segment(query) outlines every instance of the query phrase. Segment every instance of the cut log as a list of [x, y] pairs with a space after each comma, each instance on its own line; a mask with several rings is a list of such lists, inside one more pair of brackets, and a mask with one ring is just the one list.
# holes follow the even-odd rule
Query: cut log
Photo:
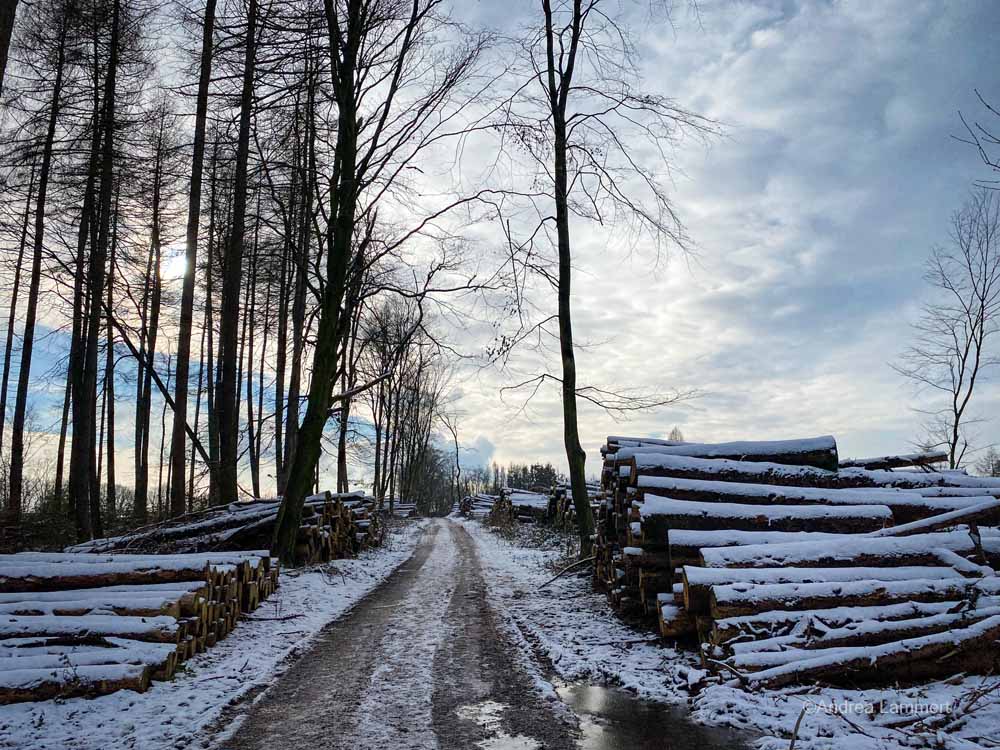
[[920, 467], [948, 461], [948, 454], [945, 450], [925, 452], [843, 460], [839, 464], [839, 468], [862, 468], [872, 470], [882, 470], [902, 468], [915, 466]]
[[894, 523], [901, 524], [939, 514], [968, 508], [989, 498], [981, 495], [972, 499], [960, 497], [926, 497], [917, 493], [897, 490], [855, 488], [845, 489], [833, 489], [694, 480], [675, 477], [665, 477], [640, 475], [635, 482], [640, 497], [648, 493], [687, 501], [775, 505], [821, 504], [842, 506], [885, 505], [892, 511]]
[[891, 674], [894, 681], [911, 681], [952, 675], [961, 672], [980, 674], [994, 673], [1000, 666], [1000, 651], [995, 647], [1000, 635], [1000, 616], [986, 619], [964, 628], [876, 646], [830, 649], [818, 656], [798, 660], [750, 674], [748, 678], [750, 686], [780, 687], [794, 683], [830, 682], [839, 684], [861, 682], [883, 681]]
[[119, 644], [105, 647], [69, 646], [42, 646], [17, 649], [12, 656], [7, 656], [7, 651], [0, 655], [0, 672], [30, 669], [56, 669], [66, 667], [76, 667], [121, 664], [133, 664], [151, 668], [153, 679], [171, 679], [178, 662], [176, 644], [148, 643], [118, 639]]
[[1000, 595], [1000, 578], [984, 578], [980, 579], [924, 579], [890, 582], [874, 580], [845, 582], [769, 584], [764, 585], [740, 584], [712, 586], [710, 597], [710, 611], [716, 620], [774, 610], [810, 610], [841, 606], [873, 606], [906, 602], [975, 601], [978, 597]]
[[95, 615], [76, 617], [23, 617], [4, 615], [0, 617], [0, 638], [110, 636], [157, 642], [178, 642], [181, 631], [179, 621], [171, 617], [151, 617], [147, 618], [106, 615]]
[[701, 562], [703, 567], [870, 567], [939, 565], [939, 559], [933, 551], [937, 548], [945, 548], [964, 556], [973, 554], [976, 550], [971, 535], [965, 530], [891, 538], [880, 538], [863, 535], [843, 535], [836, 540], [702, 549]]
[[844, 535], [835, 533], [813, 532], [749, 531], [729, 530], [691, 530], [673, 529], [668, 532], [669, 552], [672, 567], [677, 568], [687, 564], [699, 564], [701, 548], [726, 547], [762, 544], [772, 544], [796, 542], [813, 542], [831, 539], [842, 539]]
[[697, 615], [709, 615], [711, 590], [713, 586], [742, 585], [762, 586], [772, 584], [848, 582], [871, 581], [904, 581], [938, 579], [964, 580], [966, 576], [951, 567], [918, 567], [858, 568], [852, 567], [830, 568], [711, 568], [684, 566], [682, 575], [684, 586], [684, 606], [690, 613]]
[[752, 643], [764, 639], [771, 639], [799, 635], [815, 628], [830, 629], [847, 627], [853, 623], [869, 621], [880, 621], [884, 622], [933, 616], [977, 608], [1000, 606], [1000, 597], [980, 597], [974, 605], [967, 601], [933, 602], [909, 602], [866, 607], [836, 607], [819, 610], [787, 611], [777, 610], [713, 621], [707, 640], [732, 652], [753, 648]]
[[873, 486], [892, 487], [906, 489], [932, 487], [945, 487], [991, 489], [1000, 488], [1000, 477], [987, 477], [973, 476], [960, 472], [905, 472], [849, 468], [840, 470], [839, 475], [843, 481], [857, 481]]
[[[736, 660], [748, 657], [742, 664], [749, 666], [753, 663], [753, 655], [784, 653], [803, 651], [802, 658], [808, 658], [812, 650], [857, 646], [877, 645], [965, 627], [988, 618], [1000, 615], [1000, 607], [992, 606], [899, 620], [862, 620], [837, 628], [830, 628], [813, 618], [801, 632], [791, 635], [734, 644], [733, 653]], [[758, 662], [757, 669], [788, 662], [775, 660], [768, 663]]]
[[990, 523], [997, 523], [1000, 519], [1000, 499], [994, 498], [989, 498], [962, 508], [938, 514], [902, 525], [873, 532], [871, 536], [886, 537], [897, 537], [929, 532], [952, 527], [962, 524], [969, 524], [977, 522]]
[[84, 564], [103, 564], [121, 562], [125, 563], [179, 561], [201, 566], [214, 565], [263, 564], [267, 569], [271, 560], [270, 553], [266, 550], [254, 551], [185, 553], [169, 554], [95, 553], [49, 552], [23, 552], [11, 554], [0, 554], [0, 565], [23, 565], [30, 562]]
[[694, 617], [682, 608], [673, 603], [673, 595], [661, 595], [658, 599], [658, 620], [661, 637], [672, 639], [683, 638], [692, 635], [696, 632], [696, 623]]
[[24, 601], [0, 603], [0, 615], [41, 616], [49, 615], [64, 616], [75, 616], [91, 614], [110, 614], [143, 617], [168, 616], [178, 618], [195, 614], [204, 598], [192, 592], [173, 591], [153, 596], [130, 592], [101, 594], [98, 589], [90, 598], [80, 599], [46, 600], [35, 599], [32, 594], [25, 594]]
[[0, 590], [8, 592], [27, 592], [66, 589], [95, 588], [109, 585], [130, 584], [165, 583], [181, 581], [201, 581], [208, 580], [209, 571], [207, 566], [201, 563], [167, 559], [161, 562], [143, 560], [131, 562], [120, 561], [101, 565], [57, 563], [0, 564]]
[[644, 453], [712, 459], [723, 459], [747, 462], [762, 462], [792, 466], [808, 466], [835, 472], [839, 466], [836, 441], [831, 435], [822, 437], [796, 440], [762, 441], [745, 441], [722, 443], [686, 443], [674, 446], [653, 445], [619, 449], [615, 457], [629, 457]]
[[166, 596], [175, 594], [179, 596], [190, 593], [207, 596], [209, 587], [207, 581], [191, 581], [160, 584], [115, 585], [106, 587], [49, 591], [0, 593], [0, 604], [15, 603], [30, 599], [34, 601], [53, 602], [87, 599], [110, 595], [120, 595], [131, 594], [141, 598], [160, 596]]
[[892, 522], [892, 512], [885, 505], [859, 506], [812, 506], [804, 505], [776, 506], [723, 503], [702, 503], [678, 500], [647, 494], [644, 503], [633, 503], [633, 511], [640, 517], [643, 528], [643, 536], [647, 538], [666, 538], [669, 529], [729, 529], [754, 531], [870, 532]]
[[660, 453], [632, 453], [633, 449], [624, 449], [619, 453], [626, 454], [616, 458], [620, 467], [625, 466], [628, 472], [628, 483], [634, 486], [640, 476], [666, 476], [698, 480], [749, 483], [786, 486], [805, 486], [831, 488], [844, 488], [876, 486], [875, 482], [867, 478], [864, 473], [845, 478], [836, 472], [805, 466], [797, 466], [773, 463], [700, 458]]
[[152, 670], [147, 666], [132, 664], [113, 664], [115, 665], [75, 666], [56, 668], [11, 670], [0, 673], [0, 705], [26, 701], [35, 701], [55, 698], [94, 697], [125, 689], [143, 692], [149, 687]]
[[669, 555], [662, 552], [650, 551], [641, 547], [626, 547], [622, 549], [622, 553], [626, 566], [630, 565], [649, 570], [668, 571], [673, 571], [674, 567], [670, 563]]

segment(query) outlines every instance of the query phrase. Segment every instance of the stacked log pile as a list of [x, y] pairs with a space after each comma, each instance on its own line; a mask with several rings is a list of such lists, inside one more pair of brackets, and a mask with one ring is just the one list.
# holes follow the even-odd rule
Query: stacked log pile
[[393, 506], [393, 516], [397, 518], [409, 518], [417, 515], [416, 503], [407, 501], [396, 501]]
[[741, 683], [776, 686], [805, 681], [881, 683], [1000, 669], [1000, 580], [993, 572], [1000, 567], [1000, 480], [928, 469], [941, 458], [935, 454], [884, 457], [839, 463], [833, 437], [797, 441], [672, 445], [638, 439], [608, 439], [603, 476], [606, 498], [598, 507], [594, 580], [621, 613], [656, 621], [663, 637], [698, 641], [705, 666]]
[[[560, 484], [555, 486], [549, 500], [548, 513], [548, 519], [558, 528], [568, 531], [576, 531], [576, 510], [573, 500], [572, 488], [566, 484]], [[600, 483], [587, 482], [588, 497], [592, 511], [596, 519], [600, 507], [605, 498], [605, 491]]]
[[137, 555], [65, 553], [24, 553], [0, 556], [0, 664], [0, 704], [62, 697], [95, 696], [123, 689], [146, 691], [152, 679], [170, 679], [181, 662], [215, 645], [232, 631], [239, 617], [256, 609], [278, 586], [279, 566], [265, 551], [231, 553], [207, 553], [172, 555]]
[[495, 503], [500, 499], [500, 495], [492, 495], [480, 493], [475, 495], [467, 496], [460, 501], [459, 506], [459, 512], [465, 517], [482, 520], [490, 513]]
[[[68, 552], [91, 553], [106, 553], [110, 552], [168, 554], [226, 550], [231, 551], [263, 549], [270, 546], [281, 500], [259, 499], [238, 502], [182, 516], [147, 527], [123, 536], [94, 540], [68, 548]], [[338, 494], [325, 492], [306, 498], [295, 550], [297, 565], [313, 564], [353, 556], [367, 548], [381, 545], [385, 530], [374, 500], [361, 493]]]
[[508, 497], [515, 516], [519, 522], [536, 523], [547, 521], [549, 517], [550, 495], [519, 489], [508, 489], [503, 493]]

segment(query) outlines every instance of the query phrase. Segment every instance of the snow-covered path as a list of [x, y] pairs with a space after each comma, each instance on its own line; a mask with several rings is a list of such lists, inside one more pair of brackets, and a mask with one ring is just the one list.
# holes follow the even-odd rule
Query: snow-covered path
[[548, 686], [531, 676], [519, 659], [519, 653], [495, 627], [473, 540], [460, 524], [437, 520], [429, 529], [413, 557], [389, 582], [323, 633], [314, 646], [256, 703], [226, 718], [240, 723], [236, 732], [217, 743], [227, 750], [322, 747], [332, 749], [420, 748], [424, 750], [477, 747], [566, 750], [578, 746], [575, 723]]

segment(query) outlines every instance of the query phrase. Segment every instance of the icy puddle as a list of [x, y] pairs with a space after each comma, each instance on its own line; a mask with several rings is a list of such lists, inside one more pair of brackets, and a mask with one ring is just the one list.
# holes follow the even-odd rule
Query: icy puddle
[[640, 700], [624, 691], [589, 685], [570, 685], [557, 688], [558, 695], [579, 717], [582, 736], [579, 746], [582, 750], [739, 750], [745, 747], [744, 738], [730, 730], [702, 726], [691, 722], [683, 708]]
[[522, 735], [513, 736], [506, 733], [501, 729], [502, 723], [501, 716], [508, 706], [498, 702], [488, 700], [481, 703], [460, 707], [456, 712], [460, 718], [474, 722], [493, 735], [475, 744], [483, 750], [540, 750], [541, 744], [533, 738]]

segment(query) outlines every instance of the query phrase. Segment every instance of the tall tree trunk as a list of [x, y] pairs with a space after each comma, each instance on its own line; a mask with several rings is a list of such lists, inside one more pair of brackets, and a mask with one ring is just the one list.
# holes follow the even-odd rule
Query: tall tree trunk
[[220, 449], [219, 490], [221, 498], [228, 502], [238, 499], [238, 461], [239, 429], [237, 365], [238, 353], [240, 284], [241, 286], [248, 183], [248, 167], [256, 54], [257, 0], [250, 0], [248, 9], [239, 129], [234, 180], [233, 208], [228, 247], [223, 258], [223, 283], [220, 314], [220, 343], [221, 375], [216, 395], [219, 424]]
[[76, 512], [77, 537], [85, 539], [91, 535], [92, 530], [88, 499], [92, 489], [91, 472], [94, 467], [94, 422], [96, 395], [98, 345], [101, 320], [101, 305], [104, 288], [104, 278], [109, 242], [114, 184], [114, 157], [117, 78], [119, 59], [121, 0], [113, 0], [110, 46], [103, 98], [102, 147], [99, 205], [99, 223], [97, 240], [92, 249], [88, 273], [89, 308], [87, 326], [86, 357], [79, 388], [74, 386], [73, 409], [73, 438], [71, 448], [69, 491]]
[[307, 93], [305, 133], [302, 170], [302, 202], [299, 219], [300, 224], [296, 255], [294, 261], [294, 277], [292, 297], [292, 356], [287, 397], [287, 407], [285, 419], [285, 441], [282, 466], [278, 474], [278, 494], [284, 496], [287, 486], [289, 472], [296, 451], [298, 440], [303, 350], [304, 352], [306, 294], [314, 195], [315, 175], [314, 90], [315, 80], [310, 76]]
[[582, 28], [580, 0], [575, 0], [572, 27], [572, 48], [567, 51], [569, 63], [557, 69], [555, 57], [555, 32], [549, 0], [542, 0], [546, 21], [547, 71], [554, 140], [554, 190], [559, 264], [558, 283], [558, 315], [562, 369], [562, 397], [564, 424], [564, 441], [568, 464], [582, 558], [590, 556], [594, 523], [586, 488], [585, 467], [586, 455], [581, 445], [579, 437], [576, 395], [577, 383], [571, 312], [571, 248], [569, 228], [566, 111], [573, 73], [573, 63]]
[[217, 380], [215, 351], [216, 347], [215, 339], [214, 282], [216, 267], [216, 220], [218, 204], [217, 180], [219, 142], [216, 138], [213, 146], [209, 216], [209, 226], [206, 263], [206, 316], [207, 338], [206, 354], [207, 362], [207, 408], [209, 443], [209, 505], [216, 505], [220, 502], [218, 473], [219, 456], [218, 416], [215, 406], [215, 387]]
[[30, 172], [28, 190], [22, 218], [19, 245], [7, 327], [2, 372], [0, 379], [0, 455], [2, 455], [2, 447], [6, 422], [6, 414], [9, 378], [14, 336], [14, 330], [18, 311], [18, 300], [21, 274], [31, 217], [31, 211], [36, 175], [36, 166], [33, 160]]
[[383, 383], [379, 383], [377, 392], [372, 399], [372, 407], [373, 425], [375, 432], [374, 467], [373, 473], [372, 492], [378, 502], [378, 508], [382, 507], [382, 496], [380, 490], [381, 464], [382, 437], [383, 431], [382, 421]]
[[329, 415], [342, 331], [341, 314], [352, 250], [358, 197], [357, 175], [358, 119], [355, 84], [359, 52], [365, 31], [365, 20], [361, 0], [348, 0], [345, 20], [339, 21], [333, 0], [324, 0], [330, 43], [331, 67], [338, 106], [338, 122], [334, 161], [337, 165], [337, 180], [330, 193], [330, 219], [333, 231], [327, 230], [327, 272], [313, 356], [313, 366], [306, 412], [298, 432], [298, 441], [276, 527], [273, 550], [282, 560], [292, 560], [304, 500], [309, 490], [309, 478], [318, 467], [323, 432]]
[[260, 497], [260, 467], [262, 452], [262, 442], [264, 422], [265, 364], [271, 315], [272, 284], [268, 283], [265, 291], [264, 324], [260, 348], [258, 369], [257, 408], [256, 412], [257, 420], [254, 440], [252, 446], [254, 452], [257, 477], [257, 484], [256, 495]]
[[[205, 380], [205, 371], [206, 339], [209, 319], [208, 312], [208, 307], [206, 304], [199, 348], [198, 381], [195, 404], [195, 410], [193, 428], [197, 433], [200, 425], [200, 416]], [[196, 464], [196, 449], [192, 442], [190, 454], [190, 460], [187, 499], [187, 512], [194, 511], [195, 476]]]
[[[137, 431], [135, 454], [135, 501], [137, 507], [148, 508], [149, 462], [149, 452], [151, 428], [152, 386], [152, 371], [156, 365], [156, 352], [162, 296], [162, 284], [161, 265], [162, 257], [161, 224], [163, 169], [163, 144], [165, 120], [161, 118], [160, 129], [155, 148], [153, 178], [152, 217], [149, 254], [147, 260], [144, 302], [148, 300], [148, 320], [143, 314], [145, 331], [144, 344], [140, 351], [145, 363], [138, 376]], [[185, 420], [180, 420], [182, 430], [186, 424]], [[158, 496], [163, 491], [158, 487]]]
[[13, 522], [17, 523], [22, 509], [23, 487], [24, 433], [31, 363], [41, 275], [41, 265], [44, 248], [45, 215], [47, 192], [57, 123], [60, 111], [66, 53], [67, 19], [63, 13], [58, 42], [56, 68], [39, 176], [38, 191], [35, 208], [32, 262], [22, 340], [21, 354], [11, 440], [9, 509]]
[[[291, 286], [289, 276], [292, 260], [292, 254], [296, 239], [294, 229], [296, 225], [295, 212], [298, 190], [297, 178], [299, 170], [296, 166], [292, 174], [290, 185], [287, 217], [285, 222], [278, 295], [277, 330], [274, 397], [275, 408], [274, 419], [274, 435], [276, 476], [279, 483], [284, 472], [284, 452], [283, 439], [284, 435], [285, 375], [287, 363], [287, 341], [288, 325], [287, 318], [290, 305]], [[296, 148], [296, 164], [299, 159], [300, 148]], [[278, 489], [279, 495], [281, 491], [280, 485]]]
[[199, 224], [201, 216], [201, 194], [205, 149], [208, 100], [211, 77], [216, 0], [207, 0], [204, 17], [199, 79], [195, 118], [195, 126], [185, 246], [185, 271], [183, 279], [178, 336], [174, 399], [175, 409], [171, 440], [171, 454], [174, 481], [171, 486], [171, 516], [182, 514], [185, 510], [184, 481], [186, 452], [185, 447], [186, 434], [184, 426], [188, 409], [188, 400], [190, 357], [190, 341], [192, 329]]
[[6, 68], [7, 68], [9, 48], [15, 21], [15, 17], [18, 4], [18, 0], [3, 0], [0, 4], [0, 94], [2, 94]]
[[244, 367], [245, 371], [246, 389], [248, 446], [247, 451], [250, 464], [251, 476], [251, 486], [254, 497], [260, 497], [259, 464], [255, 453], [256, 431], [254, 408], [254, 392], [253, 388], [254, 374], [254, 334], [256, 322], [256, 297], [252, 292], [256, 288], [258, 264], [256, 242], [255, 238], [253, 257], [251, 261], [250, 280], [246, 287], [246, 299], [243, 326], [244, 333], [243, 338], [246, 354]]
[[[56, 466], [55, 493], [57, 501], [61, 504], [63, 493], [63, 481], [66, 448], [74, 384], [78, 382], [84, 366], [85, 350], [85, 323], [89, 296], [85, 294], [84, 285], [87, 268], [86, 250], [95, 224], [96, 186], [100, 164], [101, 148], [101, 91], [99, 41], [95, 27], [92, 41], [93, 47], [93, 62], [91, 73], [92, 110], [91, 115], [92, 131], [88, 169], [78, 230], [75, 262], [72, 331]], [[71, 505], [69, 512], [75, 523], [76, 509]]]
[[117, 506], [115, 451], [115, 353], [114, 349], [115, 333], [113, 322], [114, 308], [114, 279], [113, 274], [116, 262], [118, 239], [119, 196], [120, 184], [116, 190], [115, 221], [111, 244], [107, 290], [106, 342], [105, 390], [107, 425], [106, 434], [107, 456], [107, 496], [106, 507], [113, 513]]

